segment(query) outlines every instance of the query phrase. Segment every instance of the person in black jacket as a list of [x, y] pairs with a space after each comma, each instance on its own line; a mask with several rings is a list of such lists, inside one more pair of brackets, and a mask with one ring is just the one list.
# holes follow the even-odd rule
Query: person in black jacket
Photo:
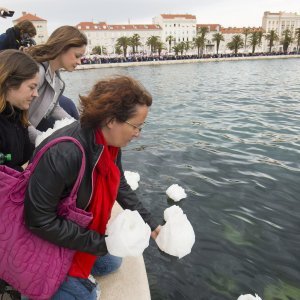
[[0, 50], [10, 49], [14, 49], [18, 50], [23, 47], [27, 47], [36, 43], [34, 41], [33, 39], [36, 35], [36, 29], [31, 21], [27, 20], [24, 20], [19, 22], [14, 26], [12, 27], [7, 29], [6, 32], [0, 35]]
[[88, 278], [90, 273], [97, 276], [113, 271], [120, 265], [121, 259], [107, 253], [105, 238], [106, 225], [109, 218], [115, 199], [123, 209], [137, 210], [145, 222], [150, 226], [152, 232], [151, 237], [155, 239], [161, 228], [158, 224], [144, 207], [126, 181], [122, 167], [121, 158], [121, 148], [126, 146], [132, 139], [139, 137], [150, 106], [152, 102], [152, 97], [138, 81], [126, 76], [118, 76], [97, 82], [87, 96], [80, 96], [80, 120], [56, 131], [39, 145], [36, 152], [48, 142], [58, 137], [65, 136], [70, 136], [77, 139], [84, 148], [86, 156], [86, 163], [85, 172], [78, 191], [76, 203], [78, 208], [83, 209], [93, 214], [93, 221], [86, 230], [73, 222], [61, 217], [57, 214], [59, 203], [71, 190], [75, 182], [80, 169], [82, 156], [80, 151], [74, 143], [62, 142], [55, 145], [44, 153], [29, 181], [28, 187], [25, 197], [25, 222], [29, 230], [40, 237], [54, 244], [77, 251], [73, 260], [68, 276], [56, 293], [51, 299], [83, 299], [96, 300], [96, 287]]
[[22, 165], [28, 161], [33, 152], [34, 147], [30, 142], [27, 128], [29, 124], [27, 114], [30, 103], [37, 94], [37, 86], [39, 81], [38, 66], [36, 62], [29, 56], [21, 51], [13, 50], [6, 50], [0, 53], [0, 152], [7, 154], [11, 154], [12, 160], [5, 163], [8, 166], [17, 170], [22, 170]]
[[[0, 152], [7, 154], [11, 154], [13, 160], [5, 162], [6, 165], [14, 169], [21, 171], [23, 166], [29, 159], [33, 152], [34, 147], [30, 142], [27, 128], [28, 124], [27, 112], [30, 103], [37, 94], [37, 87], [39, 79], [38, 74], [39, 69], [37, 64], [31, 57], [24, 53], [17, 50], [6, 50], [0, 53]], [[20, 294], [7, 285], [4, 281], [0, 279], [0, 294], [10, 293], [11, 299], [20, 299]]]

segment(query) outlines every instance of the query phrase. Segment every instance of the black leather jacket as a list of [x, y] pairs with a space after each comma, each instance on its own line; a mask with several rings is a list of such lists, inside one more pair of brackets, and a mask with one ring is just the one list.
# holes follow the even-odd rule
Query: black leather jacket
[[[73, 142], [62, 142], [50, 148], [43, 156], [31, 176], [25, 198], [25, 222], [29, 229], [42, 238], [60, 246], [101, 256], [106, 254], [107, 252], [104, 236], [94, 231], [82, 228], [73, 222], [65, 219], [58, 216], [56, 211], [60, 200], [69, 194], [76, 179], [80, 168], [82, 155], [78, 147]], [[81, 144], [85, 150], [86, 158], [86, 166], [84, 175], [78, 192], [77, 203], [77, 207], [86, 209], [91, 199], [92, 193], [92, 174], [95, 166], [102, 152], [103, 146], [95, 143], [93, 129], [82, 129], [78, 120], [70, 125], [57, 131], [43, 142], [38, 149], [48, 141], [60, 136], [71, 136], [77, 139]], [[121, 150], [118, 155], [117, 164], [121, 172], [121, 180], [117, 200], [123, 209], [137, 210], [145, 221], [154, 230], [158, 225], [152, 218], [150, 214], [143, 206], [127, 183], [124, 176], [121, 163]]]

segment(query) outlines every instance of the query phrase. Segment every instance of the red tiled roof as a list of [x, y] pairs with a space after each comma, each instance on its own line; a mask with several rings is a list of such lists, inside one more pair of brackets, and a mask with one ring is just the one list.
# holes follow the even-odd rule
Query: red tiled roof
[[196, 16], [195, 15], [187, 14], [161, 14], [162, 18], [165, 19], [172, 19], [179, 18], [192, 19], [196, 19]]
[[97, 23], [89, 22], [82, 22], [76, 25], [76, 27], [79, 28], [79, 25], [81, 30], [118, 30], [118, 31], [122, 30], [126, 31], [127, 30], [146, 30], [144, 29], [151, 30], [155, 30], [160, 29], [162, 28], [158, 25], [154, 24], [136, 24], [116, 25], [109, 25], [104, 22]]
[[219, 28], [219, 30], [221, 29], [221, 25], [219, 24], [197, 24], [196, 26], [197, 28], [208, 27], [210, 31], [217, 31]]
[[19, 18], [13, 21], [19, 22], [24, 20], [35, 21], [46, 21], [46, 20], [39, 17], [35, 15], [28, 13], [24, 12], [26, 13], [23, 12], [23, 15]]
[[245, 29], [249, 29], [251, 33], [252, 32], [257, 31], [261, 31], [263, 30], [262, 27], [251, 27], [253, 28], [247, 27], [240, 28], [234, 27], [229, 27], [227, 28], [221, 28], [221, 32], [224, 34], [243, 34], [243, 32]]

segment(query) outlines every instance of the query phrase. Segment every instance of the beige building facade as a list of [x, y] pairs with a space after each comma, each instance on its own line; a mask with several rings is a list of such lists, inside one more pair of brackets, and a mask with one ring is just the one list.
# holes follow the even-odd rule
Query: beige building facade
[[[300, 28], [300, 14], [296, 13], [279, 12], [275, 13], [270, 12], [266, 11], [263, 16], [262, 23], [262, 27], [267, 35], [272, 29], [276, 32], [279, 37], [279, 40], [275, 42], [273, 49], [275, 51], [282, 51], [282, 46], [280, 41], [285, 30], [290, 30], [294, 38], [296, 29]], [[296, 45], [296, 39], [290, 46], [289, 49], [291, 51], [295, 51], [297, 46]], [[265, 49], [267, 46], [267, 41], [265, 41]]]
[[[174, 44], [182, 42], [192, 42], [196, 34], [196, 16], [189, 14], [161, 14], [158, 16], [153, 18], [153, 24], [158, 24], [162, 29], [161, 40], [164, 44], [168, 45], [167, 37], [171, 35], [174, 39]], [[172, 49], [167, 49], [170, 50]]]
[[30, 13], [24, 12], [22, 12], [22, 16], [20, 18], [13, 20], [13, 25], [15, 25], [19, 22], [23, 20], [27, 20], [32, 22], [36, 29], [37, 33], [37, 34], [34, 38], [34, 39], [37, 44], [41, 44], [46, 42], [48, 38], [47, 24], [47, 20], [41, 18], [37, 16]]
[[[110, 25], [104, 22], [95, 23], [93, 22], [81, 22], [75, 26], [80, 30], [85, 33], [88, 39], [87, 53], [91, 54], [94, 47], [99, 46], [106, 49], [107, 54], [115, 54], [116, 50], [116, 45], [118, 38], [123, 37], [131, 37], [135, 34], [138, 34], [140, 36], [140, 40], [141, 46], [138, 47], [137, 52], [150, 53], [150, 48], [146, 44], [149, 37], [153, 36], [157, 36], [161, 38], [162, 30], [160, 26], [156, 24], [139, 24], [117, 25]], [[128, 49], [128, 53], [130, 53], [130, 46]]]

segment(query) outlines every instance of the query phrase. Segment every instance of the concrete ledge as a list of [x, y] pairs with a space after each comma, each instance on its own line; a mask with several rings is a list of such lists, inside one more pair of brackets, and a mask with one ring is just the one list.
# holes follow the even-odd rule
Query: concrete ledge
[[219, 58], [197, 59], [174, 60], [158, 61], [133, 62], [115, 63], [97, 64], [93, 64], [81, 65], [76, 68], [76, 70], [83, 70], [103, 68], [124, 67], [148, 66], [151, 65], [167, 65], [178, 64], [197, 63], [218, 62], [229, 61], [252, 60], [262, 60], [279, 59], [300, 58], [300, 55], [276, 55], [272, 56], [264, 56], [242, 57], [237, 57]]

